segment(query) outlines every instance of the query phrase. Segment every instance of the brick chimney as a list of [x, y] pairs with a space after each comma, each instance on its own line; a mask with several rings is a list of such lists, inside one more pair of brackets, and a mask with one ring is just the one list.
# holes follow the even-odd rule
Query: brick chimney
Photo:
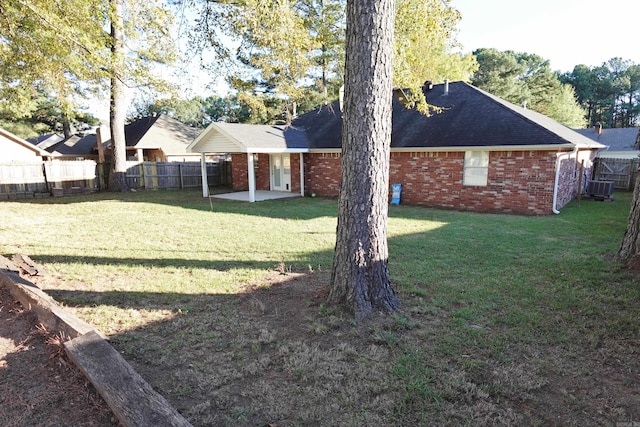
[[594, 128], [595, 133], [599, 135], [602, 133], [602, 126], [600, 122], [596, 122], [598, 123], [595, 123]]

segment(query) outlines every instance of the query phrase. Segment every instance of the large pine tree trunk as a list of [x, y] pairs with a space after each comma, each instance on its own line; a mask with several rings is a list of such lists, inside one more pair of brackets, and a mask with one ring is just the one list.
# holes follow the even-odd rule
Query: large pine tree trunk
[[329, 303], [346, 303], [359, 319], [369, 316], [375, 310], [390, 312], [398, 308], [399, 304], [391, 287], [388, 265], [387, 231], [390, 145], [391, 139], [393, 31], [394, 17], [394, 0], [350, 0], [347, 4], [347, 26], [343, 128], [341, 179], [336, 245], [334, 254]]
[[125, 116], [124, 69], [125, 65], [124, 60], [125, 55], [124, 48], [124, 35], [123, 0], [111, 0], [112, 10], [111, 24], [112, 52], [111, 77], [110, 121], [112, 148], [112, 168], [109, 181], [109, 187], [111, 191], [129, 191], [126, 179], [126, 145], [124, 129]]
[[631, 260], [640, 255], [640, 174], [639, 172], [636, 180], [632, 202], [628, 219], [627, 228], [625, 233], [619, 250], [617, 254], [617, 258], [620, 262], [629, 263]]

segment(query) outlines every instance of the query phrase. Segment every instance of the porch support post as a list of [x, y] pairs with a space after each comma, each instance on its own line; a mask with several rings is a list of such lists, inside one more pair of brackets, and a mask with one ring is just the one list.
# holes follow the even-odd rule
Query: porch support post
[[209, 190], [207, 174], [206, 161], [206, 157], [205, 152], [201, 153], [201, 164], [202, 186], [202, 191], [203, 197], [209, 197]]
[[304, 182], [304, 154], [300, 152], [299, 157], [300, 155], [300, 161], [299, 159], [300, 165], [300, 189], [301, 197], [302, 195], [304, 198], [305, 193]]
[[255, 179], [254, 160], [253, 153], [247, 153], [248, 165], [248, 173], [249, 195], [249, 202], [255, 202], [255, 189], [256, 191]]

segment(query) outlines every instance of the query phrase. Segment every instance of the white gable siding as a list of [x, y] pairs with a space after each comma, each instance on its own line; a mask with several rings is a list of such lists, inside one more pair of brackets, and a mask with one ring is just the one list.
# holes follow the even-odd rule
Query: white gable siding
[[212, 133], [199, 141], [192, 149], [193, 152], [228, 153], [246, 152], [246, 148], [232, 139], [218, 132], [212, 132]]
[[5, 163], [27, 161], [42, 160], [40, 156], [36, 152], [36, 151], [14, 141], [0, 134], [0, 163]]

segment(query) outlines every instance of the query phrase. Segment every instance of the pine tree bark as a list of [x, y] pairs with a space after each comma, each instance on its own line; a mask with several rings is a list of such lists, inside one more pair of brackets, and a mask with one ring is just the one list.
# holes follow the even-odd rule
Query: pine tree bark
[[125, 120], [125, 95], [124, 76], [125, 68], [123, 0], [111, 0], [111, 38], [112, 42], [111, 51], [112, 58], [111, 69], [110, 123], [112, 150], [112, 168], [109, 181], [109, 187], [111, 191], [119, 191], [123, 192], [129, 190], [126, 180], [126, 143], [124, 130]]
[[636, 181], [627, 224], [627, 228], [620, 247], [616, 255], [617, 260], [623, 263], [627, 264], [636, 257], [640, 256], [640, 174], [639, 172]]
[[391, 285], [388, 261], [387, 230], [392, 99], [394, 0], [352, 0], [347, 2], [347, 15], [345, 85], [342, 138], [341, 187], [339, 197], [338, 222], [329, 297], [329, 302], [346, 304], [352, 309], [357, 319], [368, 317], [375, 311], [391, 312], [400, 307]]

